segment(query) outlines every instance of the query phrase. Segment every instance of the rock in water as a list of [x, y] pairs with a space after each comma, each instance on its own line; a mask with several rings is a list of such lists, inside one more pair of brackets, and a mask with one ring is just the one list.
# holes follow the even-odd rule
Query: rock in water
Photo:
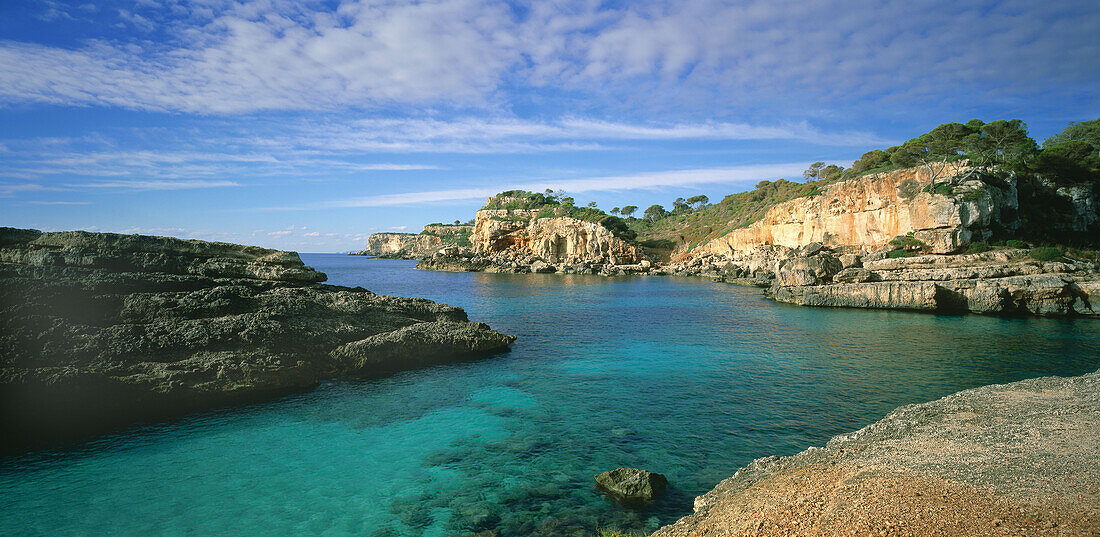
[[0, 439], [0, 450], [18, 449], [40, 442], [96, 433], [138, 420], [156, 420], [200, 409], [264, 399], [311, 388], [322, 379], [340, 375], [363, 376], [504, 350], [515, 338], [468, 320], [464, 310], [422, 299], [378, 296], [364, 289], [319, 284], [326, 276], [304, 265], [296, 253], [222, 243], [144, 236], [78, 232], [54, 233], [0, 227]]
[[667, 480], [664, 475], [634, 468], [619, 468], [614, 470], [595, 475], [595, 481], [598, 487], [620, 500], [628, 502], [642, 502], [651, 500], [664, 491], [668, 484]]

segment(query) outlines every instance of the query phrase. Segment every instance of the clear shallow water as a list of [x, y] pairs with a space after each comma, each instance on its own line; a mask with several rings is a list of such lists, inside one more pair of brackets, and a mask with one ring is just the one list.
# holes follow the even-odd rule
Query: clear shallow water
[[[466, 308], [470, 317], [519, 336], [512, 351], [485, 360], [427, 368], [372, 381], [327, 383], [315, 391], [270, 402], [145, 426], [83, 444], [0, 461], [0, 535], [278, 535], [441, 536], [494, 528], [506, 535], [562, 535], [609, 526], [650, 531], [691, 511], [691, 500], [754, 458], [772, 454], [790, 454], [876, 420], [898, 405], [929, 400], [969, 387], [1050, 374], [1078, 374], [1100, 368], [1100, 323], [923, 315], [898, 312], [800, 308], [766, 302], [756, 289], [690, 279], [415, 272], [412, 262], [306, 254], [305, 261], [328, 274], [333, 284], [359, 285], [381, 294], [426, 297]], [[675, 490], [643, 512], [617, 507], [593, 490], [592, 474], [620, 466], [636, 466], [667, 474]]]

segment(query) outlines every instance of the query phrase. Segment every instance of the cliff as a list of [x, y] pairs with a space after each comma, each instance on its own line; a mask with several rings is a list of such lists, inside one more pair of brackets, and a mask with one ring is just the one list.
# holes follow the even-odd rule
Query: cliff
[[462, 247], [470, 246], [469, 238], [474, 226], [464, 225], [453, 225], [433, 224], [425, 226], [420, 234], [402, 233], [374, 233], [368, 239], [367, 248], [351, 255], [366, 255], [389, 258], [406, 259], [419, 259], [432, 256], [444, 248], [455, 246]]
[[618, 265], [638, 263], [643, 258], [640, 248], [614, 235], [612, 231], [597, 223], [566, 216], [539, 217], [539, 210], [483, 209], [477, 212], [472, 240], [474, 252], [485, 254], [507, 253], [520, 256], [536, 256], [550, 263], [603, 262]]
[[927, 536], [1020, 535], [1097, 535], [1100, 531], [1100, 438], [1100, 376], [1099, 372], [1071, 378], [1050, 377], [968, 390], [932, 402], [902, 407], [862, 430], [833, 438], [824, 448], [811, 448], [794, 456], [759, 458], [695, 500], [694, 513], [654, 533], [652, 537], [686, 537], [729, 535], [776, 536], [888, 535]]
[[[763, 245], [775, 245], [796, 248], [817, 242], [830, 246], [854, 246], [872, 250], [882, 247], [895, 237], [911, 233], [936, 253], [950, 253], [964, 247], [973, 240], [984, 240], [993, 234], [1014, 231], [1017, 225], [1018, 197], [1014, 180], [972, 178], [929, 192], [930, 178], [925, 168], [908, 168], [828, 184], [819, 195], [798, 198], [774, 206], [758, 221], [713, 240], [695, 249], [691, 255], [730, 255], [751, 250]], [[964, 170], [957, 166], [944, 173], [949, 176]]]
[[463, 310], [425, 300], [379, 296], [364, 289], [322, 285], [326, 275], [304, 265], [296, 253], [229, 244], [158, 237], [78, 232], [48, 233], [0, 227], [0, 427], [5, 451], [40, 442], [95, 433], [139, 420], [156, 420], [200, 409], [265, 399], [310, 388], [326, 377], [371, 375], [505, 349], [514, 338], [468, 320]]
[[542, 195], [512, 190], [487, 199], [484, 207], [476, 213], [470, 248], [448, 248], [418, 264], [418, 268], [434, 270], [506, 272], [549, 272], [614, 274], [650, 266], [640, 247], [617, 234], [614, 224], [621, 224], [621, 231], [627, 231], [622, 221], [593, 208], [579, 208], [549, 200]]

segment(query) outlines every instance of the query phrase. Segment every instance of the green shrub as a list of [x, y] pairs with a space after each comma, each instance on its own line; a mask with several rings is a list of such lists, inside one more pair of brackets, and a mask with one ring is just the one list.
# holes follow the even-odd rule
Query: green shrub
[[923, 190], [926, 192], [938, 194], [946, 196], [952, 196], [954, 190], [952, 186], [944, 181], [940, 183], [932, 184], [927, 185]]
[[1005, 246], [1012, 248], [1027, 248], [1028, 246], [1026, 242], [1018, 240], [1005, 240]]
[[893, 238], [889, 244], [896, 250], [906, 250], [911, 251], [922, 250], [926, 248], [925, 243], [915, 238], [911, 231], [908, 235]]
[[967, 247], [966, 253], [980, 253], [988, 251], [991, 249], [991, 246], [987, 243], [980, 241], [973, 242]]
[[896, 249], [887, 253], [887, 257], [891, 258], [910, 257], [915, 255], [915, 253], [911, 251], [903, 249]]
[[1063, 257], [1063, 252], [1057, 248], [1051, 247], [1037, 247], [1030, 250], [1029, 255], [1032, 258], [1041, 261], [1050, 261]]

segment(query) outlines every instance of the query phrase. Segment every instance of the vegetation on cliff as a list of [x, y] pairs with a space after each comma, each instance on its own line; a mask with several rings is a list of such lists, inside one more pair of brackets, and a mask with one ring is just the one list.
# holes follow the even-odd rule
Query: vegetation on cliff
[[[640, 242], [649, 247], [678, 248], [688, 251], [701, 244], [759, 220], [772, 207], [792, 199], [819, 195], [827, 184], [915, 166], [924, 169], [932, 179], [929, 191], [971, 202], [980, 196], [980, 191], [957, 189], [953, 184], [965, 177], [997, 182], [1010, 176], [1018, 180], [1022, 218], [1030, 223], [1016, 235], [998, 239], [1024, 238], [1034, 242], [1088, 246], [1100, 243], [1095, 231], [1084, 235], [1064, 232], [1056, 222], [1063, 215], [1073, 212], [1065, 197], [1055, 194], [1056, 188], [1100, 189], [1100, 120], [1074, 123], [1039, 146], [1028, 134], [1026, 124], [1018, 119], [985, 122], [974, 118], [966, 123], [945, 123], [900, 145], [868, 151], [846, 168], [836, 164], [814, 163], [803, 173], [804, 183], [789, 180], [761, 181], [753, 190], [729, 195], [717, 204], [690, 203], [700, 197], [676, 199], [669, 211], [659, 204], [648, 207], [641, 218], [628, 217], [627, 225], [635, 231]], [[966, 176], [958, 178], [944, 177], [954, 165], [963, 161], [970, 164]]]
[[[574, 198], [567, 196], [564, 191], [553, 191], [548, 189], [543, 193], [537, 193], [520, 190], [514, 190], [503, 192], [489, 199], [483, 209], [537, 211], [536, 218], [568, 217], [598, 224], [612, 232], [616, 237], [629, 241], [636, 239], [636, 232], [628, 226], [624, 220], [600, 210], [592, 203], [586, 206], [576, 206]], [[495, 218], [508, 218], [503, 215]]]

